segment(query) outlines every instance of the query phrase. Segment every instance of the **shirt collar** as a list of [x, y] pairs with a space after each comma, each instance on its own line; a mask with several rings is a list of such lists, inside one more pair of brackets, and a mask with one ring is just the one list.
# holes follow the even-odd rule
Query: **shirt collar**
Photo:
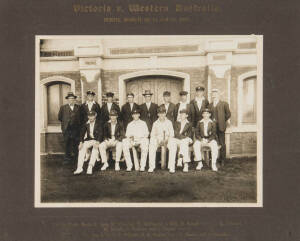
[[180, 104], [188, 104], [187, 100], [186, 102], [184, 102], [180, 101]]
[[90, 101], [86, 101], [87, 106], [89, 103], [95, 104], [95, 101], [89, 102]]
[[[214, 122], [210, 119], [208, 119], [207, 123], [212, 122]], [[203, 118], [200, 122], [205, 123], [206, 122]]]
[[201, 98], [197, 97], [195, 97], [196, 102], [197, 101], [201, 101], [205, 98], [202, 96]]

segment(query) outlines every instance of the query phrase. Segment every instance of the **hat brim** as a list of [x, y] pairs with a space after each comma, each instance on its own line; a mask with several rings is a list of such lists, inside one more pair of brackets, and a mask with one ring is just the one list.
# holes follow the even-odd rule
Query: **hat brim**
[[152, 93], [148, 94], [141, 94], [144, 96], [152, 96], [154, 94]]
[[71, 96], [66, 96], [65, 99], [68, 99], [72, 97], [75, 99], [78, 97], [74, 95], [69, 95]]

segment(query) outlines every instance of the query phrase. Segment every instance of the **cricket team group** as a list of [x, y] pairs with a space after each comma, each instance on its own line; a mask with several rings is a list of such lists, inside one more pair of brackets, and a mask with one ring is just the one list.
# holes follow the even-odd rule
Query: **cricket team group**
[[223, 166], [226, 157], [225, 134], [227, 123], [231, 115], [228, 103], [220, 99], [219, 89], [212, 89], [211, 94], [212, 100], [210, 104], [205, 97], [205, 87], [197, 86], [195, 98], [190, 103], [187, 99], [188, 91], [179, 91], [180, 102], [176, 104], [170, 102], [172, 94], [168, 91], [163, 92], [164, 103], [159, 106], [152, 102], [153, 93], [147, 89], [143, 94], [145, 102], [140, 105], [134, 102], [134, 93], [127, 93], [127, 103], [120, 108], [114, 101], [114, 94], [110, 92], [106, 93], [107, 101], [101, 107], [95, 100], [95, 94], [92, 90], [87, 91], [86, 102], [80, 105], [76, 104], [76, 96], [70, 91], [66, 97], [68, 103], [60, 107], [58, 118], [61, 124], [65, 145], [65, 162], [78, 161], [74, 176], [83, 173], [84, 162], [88, 162], [86, 173], [92, 175], [96, 161], [102, 161], [101, 171], [105, 171], [109, 167], [108, 152], [109, 148], [115, 148], [115, 171], [120, 171], [120, 161], [125, 160], [127, 172], [134, 170], [143, 172], [148, 167], [147, 172], [154, 172], [157, 166], [156, 154], [159, 148], [169, 151], [167, 165], [169, 173], [175, 173], [176, 166], [184, 172], [188, 172], [191, 161], [190, 150], [192, 146], [194, 154], [193, 161], [198, 162], [195, 170], [201, 170], [203, 166], [203, 147], [209, 148], [211, 152], [211, 167], [212, 171], [218, 171], [217, 158]]

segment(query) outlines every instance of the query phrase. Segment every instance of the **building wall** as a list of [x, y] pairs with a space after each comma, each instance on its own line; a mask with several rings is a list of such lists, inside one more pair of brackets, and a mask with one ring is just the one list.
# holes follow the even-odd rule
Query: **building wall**
[[[201, 40], [193, 38], [184, 41], [175, 40], [177, 45], [164, 47], [161, 41], [156, 39], [161, 44], [155, 45], [150, 39], [148, 47], [140, 46], [137, 49], [130, 39], [126, 39], [119, 47], [119, 41], [111, 40], [95, 41], [91, 43], [86, 42], [85, 45], [91, 44], [92, 48], [88, 47], [86, 53], [84, 48], [77, 49], [81, 42], [77, 41], [76, 43], [52, 40], [46, 43], [44, 56], [50, 56], [49, 51], [56, 46], [62, 44], [58, 49], [63, 55], [67, 51], [68, 57], [53, 57], [42, 58], [40, 65], [40, 80], [53, 76], [60, 76], [75, 80], [75, 93], [78, 97], [79, 105], [84, 99], [84, 93], [87, 88], [98, 88], [100, 80], [101, 89], [97, 91], [99, 102], [105, 102], [105, 93], [110, 91], [115, 93], [116, 101], [119, 101], [119, 76], [139, 71], [156, 70], [164, 70], [180, 72], [189, 75], [190, 81], [190, 99], [194, 99], [196, 86], [201, 85], [208, 90], [214, 87], [208, 85], [217, 85], [223, 94], [222, 98], [229, 101], [231, 112], [230, 127], [227, 131], [227, 138], [228, 150], [231, 156], [244, 156], [256, 154], [256, 127], [248, 129], [238, 124], [238, 80], [241, 75], [252, 71], [256, 71], [257, 61], [256, 44], [249, 43], [249, 39], [230, 40], [226, 42], [228, 50], [216, 48], [221, 45], [219, 40]], [[62, 153], [64, 148], [62, 135], [59, 126], [49, 131], [41, 133], [41, 153]], [[221, 75], [217, 76], [220, 68], [225, 70]], [[206, 91], [206, 97], [210, 97]], [[240, 41], [237, 45], [235, 41]]]

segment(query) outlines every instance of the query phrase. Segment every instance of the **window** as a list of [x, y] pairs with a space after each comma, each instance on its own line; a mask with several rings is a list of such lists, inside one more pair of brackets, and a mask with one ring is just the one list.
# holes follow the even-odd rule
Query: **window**
[[47, 86], [47, 101], [48, 125], [56, 125], [61, 123], [58, 120], [58, 113], [61, 105], [67, 104], [67, 99], [66, 101], [65, 97], [70, 90], [71, 92], [71, 85], [66, 83], [60, 82], [51, 82], [51, 84]]
[[243, 80], [242, 87], [242, 120], [242, 124], [255, 124], [256, 122], [256, 76], [252, 77], [250, 77]]

